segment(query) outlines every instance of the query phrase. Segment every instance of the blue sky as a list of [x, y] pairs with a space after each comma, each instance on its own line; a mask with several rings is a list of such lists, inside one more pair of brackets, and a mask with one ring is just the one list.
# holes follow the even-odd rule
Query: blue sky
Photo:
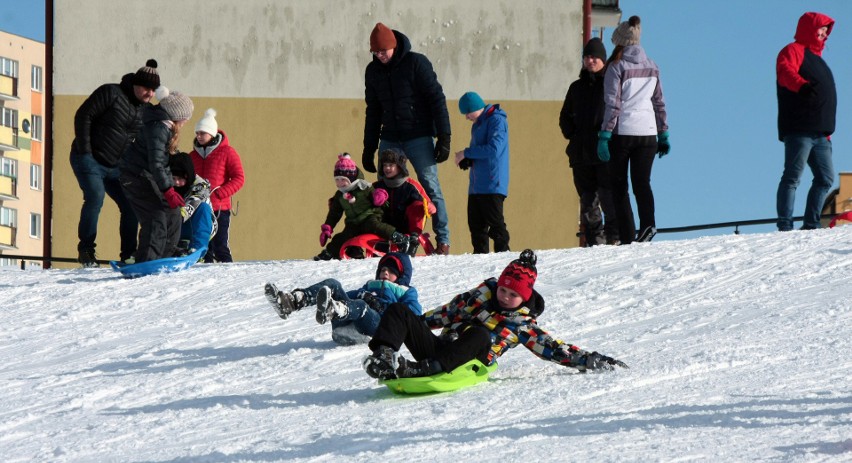
[[[642, 18], [642, 45], [659, 66], [668, 111], [672, 148], [671, 154], [655, 163], [652, 180], [656, 201], [657, 227], [674, 227], [741, 220], [767, 219], [775, 216], [775, 194], [783, 165], [783, 144], [777, 140], [777, 102], [775, 94], [775, 58], [782, 47], [792, 41], [798, 19], [805, 11], [818, 11], [835, 18], [836, 24], [823, 55], [834, 73], [838, 94], [838, 116], [836, 133], [832, 138], [834, 146], [834, 164], [836, 172], [852, 172], [852, 86], [848, 83], [852, 74], [852, 62], [846, 54], [852, 41], [852, 2], [833, 0], [694, 1], [672, 0], [620, 0], [624, 19], [635, 14]], [[0, 15], [0, 30], [44, 41], [44, 1], [5, 0]], [[797, 192], [795, 216], [803, 215], [805, 197], [812, 178], [807, 169]], [[730, 229], [659, 235], [657, 239], [679, 239], [700, 235], [732, 233]], [[773, 225], [742, 227], [744, 233], [772, 231]], [[604, 41], [611, 52], [611, 28], [604, 32]]]

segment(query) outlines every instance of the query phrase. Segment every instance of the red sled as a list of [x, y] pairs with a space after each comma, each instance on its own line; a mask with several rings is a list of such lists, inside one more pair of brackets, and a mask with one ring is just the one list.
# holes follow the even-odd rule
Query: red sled
[[840, 214], [839, 214], [832, 219], [830, 223], [829, 228], [834, 228], [836, 225], [838, 221], [847, 221], [852, 222], [852, 211], [848, 211]]
[[[365, 258], [384, 256], [387, 252], [399, 252], [396, 245], [374, 234], [362, 234], [347, 240], [341, 247], [339, 258], [343, 260], [353, 258], [352, 255], [358, 255], [358, 251], [361, 250]], [[431, 242], [429, 233], [424, 233], [419, 235], [419, 240], [420, 244], [416, 256], [428, 256], [434, 254], [435, 248]]]

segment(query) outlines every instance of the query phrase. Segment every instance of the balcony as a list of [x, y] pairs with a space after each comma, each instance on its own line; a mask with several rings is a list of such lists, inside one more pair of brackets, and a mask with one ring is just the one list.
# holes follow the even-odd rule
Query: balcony
[[4, 225], [0, 225], [0, 250], [16, 250], [16, 228]]
[[11, 101], [19, 101], [18, 92], [18, 78], [16, 78], [4, 75], [0, 75], [0, 100]]
[[4, 176], [0, 175], [0, 201], [5, 200], [17, 200], [17, 180], [16, 178]]
[[18, 128], [12, 127], [0, 126], [0, 151], [20, 151], [19, 147]]

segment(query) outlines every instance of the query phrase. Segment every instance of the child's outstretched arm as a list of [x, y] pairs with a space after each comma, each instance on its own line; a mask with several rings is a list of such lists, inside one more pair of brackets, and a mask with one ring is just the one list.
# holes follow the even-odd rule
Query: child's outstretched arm
[[554, 362], [564, 366], [575, 368], [584, 373], [589, 370], [613, 370], [616, 366], [628, 368], [625, 363], [610, 357], [594, 352], [590, 353], [578, 347], [556, 339], [535, 324], [529, 324], [518, 332], [520, 342], [534, 354], [540, 358]]

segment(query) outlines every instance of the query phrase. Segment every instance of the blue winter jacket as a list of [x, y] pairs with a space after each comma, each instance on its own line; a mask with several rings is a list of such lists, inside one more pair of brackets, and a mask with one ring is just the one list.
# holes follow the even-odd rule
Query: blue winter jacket
[[506, 113], [497, 105], [487, 105], [472, 126], [470, 147], [464, 149], [464, 157], [471, 161], [471, 166], [469, 170], [469, 187], [468, 194], [498, 194], [508, 197], [509, 173], [509, 143], [507, 119]]
[[378, 279], [378, 268], [377, 271], [377, 278], [366, 282], [360, 289], [347, 292], [347, 296], [351, 299], [356, 299], [363, 298], [364, 293], [371, 293], [382, 302], [384, 308], [386, 308], [391, 304], [399, 302], [405, 304], [414, 313], [418, 315], [422, 315], [422, 307], [419, 302], [417, 290], [413, 287], [409, 287], [410, 281], [413, 271], [409, 256], [402, 253], [393, 252], [385, 255], [379, 262], [379, 270], [383, 265], [385, 258], [394, 258], [402, 264], [403, 270], [396, 282], [392, 282]]

